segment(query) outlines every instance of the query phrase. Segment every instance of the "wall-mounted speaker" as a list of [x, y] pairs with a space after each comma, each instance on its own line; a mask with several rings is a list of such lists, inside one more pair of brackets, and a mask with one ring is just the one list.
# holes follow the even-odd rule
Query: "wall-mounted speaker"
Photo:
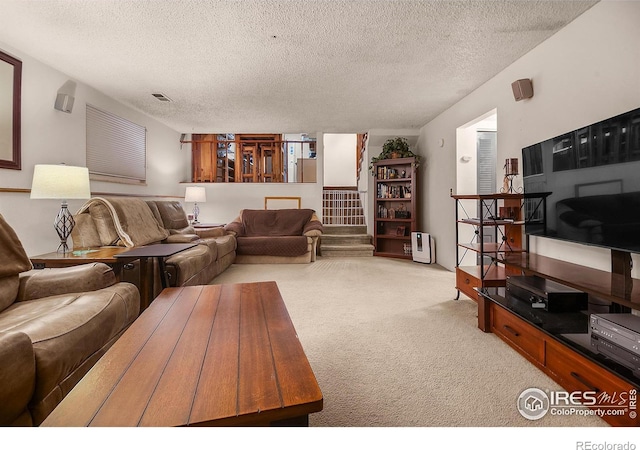
[[73, 108], [74, 101], [74, 97], [68, 94], [58, 93], [55, 101], [54, 108], [57, 110], [62, 111], [67, 113], [71, 113]]
[[533, 87], [531, 79], [519, 79], [512, 83], [512, 88], [514, 97], [517, 102], [521, 100], [526, 99], [533, 97]]

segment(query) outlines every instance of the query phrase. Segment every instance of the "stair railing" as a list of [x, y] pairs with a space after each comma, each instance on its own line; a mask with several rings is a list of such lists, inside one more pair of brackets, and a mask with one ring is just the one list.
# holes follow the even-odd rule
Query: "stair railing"
[[365, 217], [363, 208], [362, 195], [364, 192], [355, 190], [331, 189], [323, 189], [323, 223], [326, 225], [366, 225]]

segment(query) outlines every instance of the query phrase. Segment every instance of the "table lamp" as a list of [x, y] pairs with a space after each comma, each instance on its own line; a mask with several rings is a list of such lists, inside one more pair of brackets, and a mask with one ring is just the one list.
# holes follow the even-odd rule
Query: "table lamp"
[[69, 248], [66, 241], [76, 223], [67, 208], [67, 199], [87, 199], [91, 197], [88, 167], [83, 167], [60, 165], [35, 165], [30, 198], [35, 199], [61, 199], [61, 208], [54, 221], [54, 227], [60, 238], [60, 244], [57, 250], [60, 253], [69, 253]]
[[193, 219], [192, 224], [199, 224], [198, 219], [199, 211], [198, 202], [202, 203], [206, 202], [206, 192], [205, 187], [197, 186], [190, 186], [186, 187], [185, 198], [185, 202], [194, 202], [193, 215]]

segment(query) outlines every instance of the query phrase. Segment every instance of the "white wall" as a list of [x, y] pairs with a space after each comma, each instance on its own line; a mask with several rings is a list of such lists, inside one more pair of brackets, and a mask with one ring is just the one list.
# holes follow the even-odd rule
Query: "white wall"
[[[58, 111], [53, 107], [58, 89], [68, 81], [69, 77], [35, 60], [6, 44], [0, 42], [0, 48], [23, 61], [22, 96], [22, 171], [0, 169], [0, 187], [12, 189], [30, 189], [34, 165], [42, 163], [57, 164], [63, 162], [69, 165], [86, 166], [85, 145], [86, 138], [85, 129], [87, 103], [125, 118], [147, 128], [147, 186], [137, 186], [91, 181], [92, 193], [128, 193], [140, 195], [179, 195], [178, 182], [183, 179], [189, 167], [188, 160], [180, 150], [179, 133], [77, 81], [73, 111], [69, 114]], [[58, 238], [53, 228], [53, 220], [61, 206], [58, 200], [29, 200], [29, 193], [0, 193], [0, 213], [16, 231], [29, 255], [53, 251], [57, 248]], [[82, 200], [69, 201], [69, 211], [74, 212], [83, 204]]]
[[[456, 193], [456, 128], [496, 107], [498, 118], [498, 165], [507, 158], [520, 157], [522, 148], [546, 139], [639, 107], [640, 103], [640, 61], [637, 44], [640, 40], [640, 2], [608, 1], [599, 3], [547, 40], [422, 128], [417, 146], [424, 159], [422, 222], [436, 240], [439, 264], [451, 270], [455, 267], [455, 204], [449, 195], [450, 188]], [[609, 268], [609, 251], [543, 239], [532, 239], [532, 251], [594, 267]], [[515, 103], [510, 84], [519, 78], [533, 78], [534, 98]], [[514, 188], [522, 185], [521, 177], [515, 177]], [[444, 147], [438, 145], [439, 139], [444, 139]]]
[[[356, 186], [356, 158], [357, 134], [334, 134], [326, 133], [324, 136], [324, 164], [325, 168], [324, 175], [324, 186], [341, 187], [345, 187]], [[331, 168], [331, 170], [326, 170], [326, 168]]]
[[[7, 44], [0, 42], [0, 49], [23, 61], [22, 98], [22, 171], [0, 169], [0, 188], [30, 190], [34, 165], [42, 163], [77, 165], [86, 165], [85, 146], [85, 109], [87, 103], [147, 127], [147, 186], [141, 186], [91, 181], [92, 195], [129, 194], [153, 198], [164, 197], [183, 198], [187, 181], [190, 177], [190, 146], [180, 144], [180, 133], [76, 80], [75, 102], [71, 115], [55, 110], [53, 106], [58, 90], [69, 80], [68, 76], [41, 63]], [[219, 184], [207, 186], [207, 203], [201, 205], [201, 221], [227, 222], [233, 220], [241, 208], [264, 208], [264, 196], [301, 196], [303, 207], [309, 207], [321, 213], [322, 183], [296, 184]], [[30, 200], [28, 192], [0, 192], [0, 212], [17, 233], [29, 256], [54, 251], [58, 245], [58, 237], [53, 228], [53, 220], [61, 206], [57, 200]], [[70, 212], [75, 212], [85, 201], [72, 199], [69, 203]], [[318, 158], [322, 157], [322, 136], [318, 136]], [[318, 178], [322, 180], [322, 163], [320, 158]], [[186, 210], [191, 210], [193, 205], [186, 205]]]

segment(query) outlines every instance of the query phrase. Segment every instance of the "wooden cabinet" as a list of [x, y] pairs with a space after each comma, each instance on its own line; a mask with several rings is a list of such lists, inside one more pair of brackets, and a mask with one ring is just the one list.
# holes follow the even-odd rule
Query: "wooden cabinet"
[[537, 365], [544, 365], [545, 359], [545, 343], [543, 333], [525, 322], [519, 319], [508, 311], [494, 304], [490, 304], [490, 319], [491, 323], [490, 330], [513, 348], [532, 362]]
[[640, 420], [633, 412], [637, 407], [632, 398], [638, 392], [638, 387], [621, 378], [611, 371], [551, 336], [545, 333], [496, 303], [491, 303], [489, 307], [491, 324], [490, 330], [560, 385], [567, 392], [581, 394], [587, 392], [598, 402], [594, 409], [608, 409], [613, 412], [602, 417], [609, 425], [620, 426], [640, 426]]
[[[614, 375], [609, 371], [593, 363], [568, 347], [552, 339], [547, 339], [546, 344], [546, 373], [569, 392], [593, 392], [597, 395], [611, 397], [611, 407], [620, 406], [625, 407], [629, 403], [628, 393], [638, 392], [636, 387]], [[640, 422], [637, 417], [630, 417], [627, 410], [627, 414], [615, 415], [604, 417], [607, 423], [616, 426], [639, 426]]]
[[418, 192], [417, 187], [417, 174], [414, 158], [399, 158], [379, 161], [374, 164], [375, 206], [374, 217], [374, 256], [381, 256], [411, 259], [411, 232], [417, 230], [416, 196]]
[[[587, 400], [584, 404], [597, 411], [604, 411], [602, 418], [612, 426], [639, 426], [637, 394], [640, 389], [640, 373], [637, 366], [602, 349], [602, 340], [590, 333], [590, 310], [577, 313], [553, 313], [545, 311], [534, 311], [526, 300], [510, 297], [505, 288], [490, 288], [483, 291], [478, 302], [479, 328], [495, 334], [560, 385], [564, 391], [580, 396], [587, 393], [598, 401], [592, 407]], [[627, 275], [595, 269], [531, 253], [501, 255], [501, 263], [518, 272], [551, 280], [582, 291], [598, 299], [600, 303], [610, 302], [609, 312], [640, 310], [640, 281]], [[612, 250], [612, 268], [621, 264], [620, 259], [626, 260], [626, 256]]]

